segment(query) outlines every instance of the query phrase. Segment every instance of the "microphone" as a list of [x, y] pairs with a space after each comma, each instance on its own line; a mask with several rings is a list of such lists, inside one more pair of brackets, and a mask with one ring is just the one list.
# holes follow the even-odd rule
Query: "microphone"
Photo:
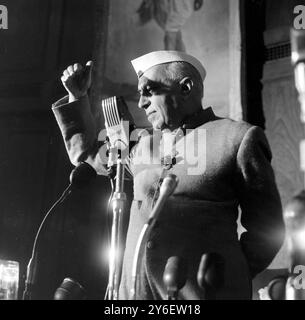
[[174, 191], [178, 183], [178, 179], [176, 175], [172, 174], [168, 174], [164, 179], [161, 185], [159, 197], [148, 219], [147, 223], [145, 223], [138, 238], [136, 246], [133, 260], [132, 271], [132, 287], [130, 293], [133, 301], [136, 297], [137, 283], [137, 275], [139, 266], [139, 262], [140, 262], [143, 254], [142, 245], [147, 239], [149, 232], [157, 220], [158, 216], [162, 209], [167, 199]]
[[166, 264], [163, 276], [163, 281], [167, 289], [167, 300], [177, 300], [178, 296], [178, 291], [182, 288], [183, 288], [186, 282], [187, 278], [187, 264], [185, 260], [186, 259], [181, 258], [177, 256], [172, 256], [167, 260], [167, 264]]
[[286, 286], [288, 276], [286, 275], [281, 275], [283, 276], [278, 276], [272, 279], [269, 283], [267, 287], [267, 293], [271, 300], [285, 300], [285, 296]]
[[290, 268], [293, 272], [294, 267], [298, 265], [305, 265], [305, 202], [305, 190], [303, 190], [291, 199], [286, 206], [283, 215], [287, 233], [287, 243], [288, 251], [290, 258]]
[[109, 263], [109, 273], [108, 292], [109, 300], [116, 300], [118, 296], [118, 289], [121, 276], [122, 262], [122, 258], [119, 252], [123, 252], [120, 249], [122, 241], [122, 218], [124, 206], [126, 199], [126, 195], [123, 190], [124, 186], [124, 177], [125, 167], [128, 171], [128, 166], [124, 166], [124, 159], [129, 157], [129, 151], [137, 141], [130, 142], [130, 135], [135, 129], [134, 121], [123, 98], [115, 96], [109, 98], [103, 99], [101, 103], [102, 107], [102, 111], [104, 116], [107, 135], [108, 159], [108, 175], [113, 184], [114, 176], [116, 179], [116, 188], [112, 198], [113, 206], [113, 215], [111, 231], [110, 253], [111, 252]]
[[32, 254], [27, 267], [27, 271], [25, 283], [25, 288], [23, 294], [23, 300], [31, 300], [32, 296], [33, 288], [35, 283], [37, 270], [37, 248], [39, 236], [47, 219], [51, 214], [56, 207], [65, 200], [67, 196], [71, 193], [73, 188], [80, 188], [84, 186], [91, 180], [96, 177], [97, 174], [93, 167], [88, 164], [84, 162], [82, 162], [73, 169], [70, 175], [70, 183], [58, 200], [56, 201], [46, 214], [41, 223], [36, 234], [32, 250]]
[[160, 187], [160, 191], [159, 196], [152, 211], [149, 216], [148, 223], [149, 225], [153, 223], [157, 220], [158, 216], [162, 209], [168, 197], [173, 193], [176, 188], [178, 184], [178, 179], [176, 175], [172, 174], [168, 174], [164, 179]]
[[86, 185], [97, 176], [97, 172], [96, 171], [92, 166], [85, 162], [81, 162], [78, 166], [73, 169], [71, 173], [69, 178], [71, 186], [74, 187], [81, 188], [85, 186]]
[[305, 265], [305, 190], [303, 190], [291, 199], [286, 206], [283, 215], [285, 223], [287, 233], [287, 247], [289, 258], [289, 273], [286, 285], [286, 300], [305, 300], [305, 289], [298, 282], [300, 277], [298, 268]]
[[55, 292], [54, 296], [54, 300], [85, 300], [85, 291], [83, 287], [76, 281], [71, 278], [65, 278], [58, 289]]
[[71, 193], [73, 189], [78, 189], [83, 187], [86, 185], [97, 176], [97, 172], [96, 171], [92, 166], [85, 162], [80, 162], [71, 172], [69, 178], [70, 183], [68, 187], [66, 189], [61, 197], [61, 202]]
[[198, 284], [203, 291], [204, 289], [205, 295], [205, 300], [216, 300], [216, 294], [217, 290], [223, 286], [224, 282], [224, 269], [225, 263], [223, 258], [220, 254], [216, 253], [207, 253], [202, 255], [197, 275], [197, 280]]
[[291, 29], [291, 48], [292, 52], [291, 57], [292, 64], [294, 68], [295, 78], [295, 85], [298, 92], [299, 97], [299, 101], [301, 105], [301, 116], [302, 122], [305, 122], [305, 30], [301, 30]]
[[102, 112], [103, 112], [109, 145], [109, 152], [108, 167], [112, 167], [116, 163], [116, 159], [118, 150], [120, 150], [120, 156], [122, 159], [122, 151], [128, 156], [130, 150], [137, 141], [130, 141], [130, 133], [136, 129], [133, 118], [128, 109], [128, 107], [123, 97], [114, 96], [102, 100]]

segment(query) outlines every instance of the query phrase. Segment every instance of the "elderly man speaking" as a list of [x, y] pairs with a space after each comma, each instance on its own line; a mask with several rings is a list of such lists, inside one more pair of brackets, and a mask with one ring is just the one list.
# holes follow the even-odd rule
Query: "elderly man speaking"
[[[131, 299], [132, 283], [131, 271], [137, 242], [140, 233], [152, 210], [156, 189], [164, 168], [164, 156], [168, 154], [174, 161], [166, 168], [167, 172], [175, 174], [179, 180], [178, 186], [169, 198], [159, 216], [158, 222], [151, 231], [140, 262], [136, 299], [148, 299], [161, 300], [167, 298], [167, 288], [163, 280], [163, 273], [169, 257], [182, 257], [186, 265], [186, 282], [177, 295], [179, 300], [200, 299], [251, 299], [251, 280], [269, 265], [282, 245], [284, 237], [284, 228], [281, 203], [271, 164], [272, 155], [263, 130], [246, 122], [217, 117], [211, 107], [203, 109], [201, 102], [204, 94], [203, 85], [206, 74], [205, 68], [196, 58], [183, 52], [173, 51], [155, 51], [133, 60], [132, 64], [138, 76], [139, 108], [144, 111], [153, 128], [149, 133], [140, 138], [130, 153], [129, 169], [133, 176], [134, 196], [130, 214], [119, 294], [119, 299]], [[64, 139], [71, 162], [76, 165], [82, 161], [88, 162], [99, 174], [106, 174], [106, 164], [101, 160], [93, 117], [90, 112], [87, 92], [91, 84], [90, 67], [90, 62], [85, 69], [77, 63], [64, 70], [61, 80], [69, 95], [53, 105], [53, 110]], [[213, 276], [223, 281], [206, 280], [204, 268], [208, 268], [203, 258], [208, 256], [217, 258], [214, 262], [215, 267], [221, 262], [221, 266]], [[241, 210], [241, 222], [246, 230], [238, 239], [237, 220], [239, 206]], [[204, 283], [210, 281], [214, 286], [213, 296], [209, 295]], [[197, 163], [190, 163], [187, 156], [195, 151], [198, 156]], [[165, 135], [173, 137], [171, 146], [164, 147]], [[151, 161], [145, 162], [138, 158], [146, 154]]]

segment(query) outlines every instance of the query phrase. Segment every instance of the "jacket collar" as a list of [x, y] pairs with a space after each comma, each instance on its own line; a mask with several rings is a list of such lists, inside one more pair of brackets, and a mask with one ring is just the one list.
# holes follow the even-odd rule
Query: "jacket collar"
[[212, 121], [218, 118], [214, 113], [211, 107], [206, 108], [208, 109], [202, 109], [189, 117], [185, 120], [183, 126], [182, 124], [182, 129], [193, 129], [198, 127], [210, 121]]

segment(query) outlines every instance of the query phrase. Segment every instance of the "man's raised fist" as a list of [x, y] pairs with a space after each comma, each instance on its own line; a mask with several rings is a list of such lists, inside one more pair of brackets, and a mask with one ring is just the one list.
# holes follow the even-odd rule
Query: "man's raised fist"
[[68, 66], [63, 72], [61, 79], [63, 85], [69, 94], [69, 102], [72, 102], [86, 95], [88, 90], [91, 86], [92, 70], [92, 61], [88, 61], [84, 67], [78, 63]]

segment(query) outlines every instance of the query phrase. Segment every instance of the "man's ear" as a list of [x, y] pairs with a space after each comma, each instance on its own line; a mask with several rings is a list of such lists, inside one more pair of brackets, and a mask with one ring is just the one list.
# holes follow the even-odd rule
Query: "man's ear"
[[190, 77], [186, 77], [184, 78], [179, 82], [182, 95], [187, 96], [190, 94], [193, 88], [193, 84], [194, 86], [192, 79]]

